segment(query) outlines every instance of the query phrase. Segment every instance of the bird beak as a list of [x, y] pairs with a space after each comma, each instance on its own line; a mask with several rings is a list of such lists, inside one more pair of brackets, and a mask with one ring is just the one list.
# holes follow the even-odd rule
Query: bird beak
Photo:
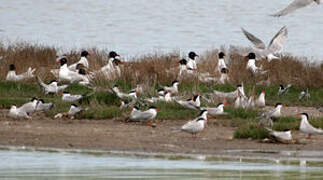
[[267, 92], [264, 90], [261, 92], [265, 94]]
[[225, 52], [224, 55], [225, 56], [226, 56]]
[[301, 114], [299, 113], [296, 115], [299, 117], [301, 117]]
[[224, 106], [228, 105], [230, 104], [226, 102], [225, 101]]
[[248, 57], [249, 56], [244, 56], [244, 60], [245, 58], [247, 61]]
[[286, 107], [285, 103], [284, 105], [283, 103], [282, 107]]
[[118, 62], [121, 64], [124, 64], [124, 62], [122, 61]]
[[92, 56], [92, 53], [88, 53], [88, 56]]
[[156, 111], [160, 111], [159, 107], [157, 110], [156, 108]]

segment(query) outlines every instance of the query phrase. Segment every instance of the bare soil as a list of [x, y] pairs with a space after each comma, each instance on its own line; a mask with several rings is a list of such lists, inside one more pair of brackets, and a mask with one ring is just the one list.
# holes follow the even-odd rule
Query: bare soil
[[[32, 146], [39, 147], [84, 149], [103, 150], [115, 150], [126, 151], [149, 152], [178, 153], [220, 154], [225, 150], [250, 150], [250, 149], [262, 151], [279, 150], [314, 150], [323, 151], [323, 135], [315, 135], [309, 140], [305, 139], [306, 135], [297, 131], [293, 132], [293, 136], [299, 140], [300, 144], [284, 144], [262, 143], [256, 140], [240, 139], [233, 139], [233, 133], [236, 128], [220, 126], [216, 119], [209, 119], [209, 123], [205, 131], [196, 138], [194, 138], [189, 134], [182, 132], [173, 132], [172, 128], [179, 127], [184, 124], [187, 120], [170, 120], [158, 122], [155, 128], [137, 123], [126, 123], [118, 119], [94, 120], [87, 120], [53, 119], [46, 117], [41, 113], [33, 116], [33, 120], [14, 120], [6, 118], [2, 113], [0, 124], [0, 145], [21, 146]], [[294, 114], [295, 110], [291, 108], [287, 112], [285, 108], [284, 114]], [[314, 109], [309, 109], [306, 111], [314, 111]]]

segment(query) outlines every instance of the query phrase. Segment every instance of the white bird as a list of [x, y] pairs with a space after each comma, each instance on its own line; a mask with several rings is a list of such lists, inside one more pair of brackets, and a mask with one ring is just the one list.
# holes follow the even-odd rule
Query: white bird
[[219, 72], [222, 73], [222, 69], [225, 68], [223, 69], [227, 69], [227, 68], [224, 57], [226, 56], [226, 54], [222, 52], [221, 51], [218, 55], [218, 67], [217, 67]]
[[89, 68], [89, 64], [87, 58], [89, 56], [91, 56], [91, 54], [86, 51], [82, 51], [81, 54], [81, 58], [78, 62], [73, 64], [67, 67], [72, 71], [76, 71], [78, 70], [77, 67], [80, 63], [81, 64], [86, 68]]
[[14, 119], [31, 119], [31, 118], [28, 113], [24, 111], [19, 108], [16, 108], [18, 107], [14, 104], [13, 104], [10, 109], [9, 112], [8, 116]]
[[260, 94], [256, 100], [255, 105], [258, 107], [265, 107], [265, 93], [266, 93], [264, 89]]
[[124, 64], [122, 63], [124, 62], [120, 61], [120, 55], [115, 52], [116, 51], [112, 51], [108, 53], [110, 54], [109, 55], [108, 64], [102, 67], [98, 72], [102, 73], [109, 79], [113, 79], [117, 77], [121, 76], [121, 71], [119, 65], [120, 64]]
[[32, 98], [30, 102], [26, 103], [19, 108], [20, 111], [23, 111], [29, 114], [35, 111], [38, 103], [39, 103], [37, 98]]
[[74, 116], [79, 113], [83, 111], [84, 109], [81, 107], [79, 107], [75, 104], [71, 104], [70, 108], [67, 114], [71, 116]]
[[262, 74], [268, 73], [266, 72], [268, 71], [264, 71], [262, 67], [257, 67], [256, 64], [256, 57], [255, 53], [252, 52], [247, 55], [249, 56], [244, 56], [246, 57], [244, 58], [248, 60], [247, 64], [246, 69], [251, 71], [253, 75]]
[[280, 142], [285, 143], [293, 140], [292, 136], [291, 131], [290, 129], [287, 129], [283, 131], [275, 131], [269, 128], [265, 128], [274, 139]]
[[188, 70], [197, 70], [196, 60], [198, 56], [199, 57], [195, 52], [189, 52], [188, 56], [189, 58], [186, 65]]
[[125, 119], [129, 119], [133, 121], [137, 121], [146, 122], [148, 126], [149, 125], [149, 121], [153, 120], [157, 115], [157, 111], [160, 111], [160, 109], [155, 108], [157, 107], [151, 106], [150, 106], [148, 110], [144, 111], [140, 111], [137, 107], [133, 107], [133, 109], [130, 116]]
[[72, 71], [68, 68], [66, 62], [67, 64], [67, 60], [66, 58], [62, 58], [58, 60], [58, 64], [59, 62], [61, 66], [59, 70], [59, 80], [63, 82], [71, 83], [83, 81], [84, 78], [83, 75], [78, 73], [79, 72]]
[[308, 134], [307, 139], [310, 139], [311, 137], [311, 135], [316, 134], [323, 134], [323, 130], [318, 128], [313, 127], [309, 122], [308, 119], [309, 117], [307, 113], [299, 113], [301, 114], [297, 114], [297, 116], [301, 117], [300, 130], [301, 131], [306, 134]]
[[206, 122], [207, 122], [207, 115], [208, 111], [206, 110], [202, 110], [200, 116], [197, 118], [193, 120], [188, 122], [181, 127], [181, 131], [186, 132], [192, 134], [193, 137], [196, 137], [197, 134], [204, 130]]
[[293, 85], [289, 84], [285, 87], [283, 87], [285, 86], [281, 84], [279, 87], [278, 94], [276, 95], [280, 96], [288, 92], [289, 88]]
[[229, 92], [223, 92], [215, 90], [214, 91], [214, 95], [219, 98], [230, 99], [232, 100], [238, 97], [239, 93], [242, 97], [246, 97], [244, 90], [243, 84], [239, 84], [238, 86], [237, 84], [237, 89], [235, 91]]
[[37, 82], [42, 88], [46, 95], [47, 94], [55, 94], [66, 89], [69, 86], [67, 85], [63, 85], [59, 86], [57, 81], [56, 80], [52, 80], [49, 84], [45, 84], [37, 75], [36, 79], [37, 77]]
[[73, 95], [68, 92], [64, 91], [66, 92], [61, 93], [60, 95], [62, 96], [62, 100], [68, 102], [73, 102], [82, 100], [84, 98], [90, 96], [86, 94], [82, 95], [76, 94], [78, 95]]
[[302, 91], [301, 92], [299, 96], [299, 100], [303, 100], [301, 99], [306, 98], [308, 100], [310, 97], [309, 91], [307, 87], [307, 89]]
[[178, 93], [178, 85], [181, 83], [177, 80], [175, 80], [172, 82], [172, 86], [171, 87], [165, 86], [164, 89], [166, 91], [172, 93], [170, 94], [174, 94]]
[[39, 99], [38, 103], [36, 107], [36, 111], [43, 111], [51, 109], [53, 107], [54, 103], [50, 102], [49, 103], [45, 103], [43, 99]]
[[276, 119], [280, 118], [281, 114], [281, 108], [285, 106], [280, 103], [277, 103], [275, 106], [275, 108], [271, 110], [265, 112], [261, 114], [260, 120], [259, 123], [262, 124], [263, 124], [264, 121], [269, 120], [269, 125], [272, 126], [273, 124], [273, 120], [278, 120]]
[[9, 70], [6, 77], [6, 81], [11, 81], [15, 82], [17, 81], [21, 81], [34, 77], [33, 73], [34, 73], [36, 69], [32, 69], [30, 66], [27, 71], [27, 72], [17, 75], [15, 69], [16, 71], [16, 68], [14, 64], [10, 64], [9, 66]]
[[270, 16], [278, 17], [286, 15], [297, 10], [298, 9], [305, 7], [313, 3], [314, 2], [318, 4], [318, 5], [320, 4], [320, 0], [293, 0], [287, 7], [272, 15]]
[[164, 91], [164, 95], [160, 95], [160, 93], [158, 97], [154, 97], [147, 99], [144, 100], [148, 102], [150, 103], [153, 103], [161, 101], [168, 102], [170, 102], [174, 100], [174, 99], [175, 98], [171, 97], [171, 93], [167, 92], [169, 91]]
[[261, 40], [249, 32], [242, 28], [242, 30], [244, 34], [247, 38], [249, 40], [254, 44], [253, 51], [253, 52], [257, 54], [257, 57], [262, 58], [266, 58], [270, 61], [273, 59], [280, 59], [274, 55], [281, 52], [286, 41], [288, 37], [288, 32], [286, 26], [283, 26], [279, 31], [272, 39], [269, 44], [267, 48], [266, 47], [262, 40]]
[[85, 69], [81, 68], [78, 70], [79, 75], [81, 75], [82, 80], [78, 82], [78, 84], [86, 86], [90, 85], [90, 76], [88, 76]]
[[182, 59], [177, 63], [179, 63], [178, 70], [179, 68], [178, 76], [181, 77], [182, 77], [186, 75], [191, 72], [191, 70], [190, 72], [187, 68], [187, 61], [186, 59]]
[[114, 88], [113, 86], [112, 91], [121, 99], [125, 99], [129, 98], [133, 99], [137, 99], [137, 92], [134, 90], [132, 90], [127, 94], [120, 91], [120, 86], [116, 85], [114, 85]]
[[224, 106], [228, 105], [228, 103], [224, 102], [226, 103], [219, 103], [216, 107], [212, 108], [209, 107], [203, 108], [200, 109], [204, 109], [208, 111], [208, 115], [209, 114], [214, 116], [215, 115], [223, 115], [228, 113], [224, 112]]
[[218, 81], [219, 84], [224, 84], [230, 81], [229, 77], [228, 76], [228, 69], [226, 68], [222, 68], [221, 71], [221, 75]]
[[200, 108], [200, 95], [196, 95], [192, 98], [187, 100], [175, 100], [177, 103], [186, 108], [195, 110], [199, 110]]

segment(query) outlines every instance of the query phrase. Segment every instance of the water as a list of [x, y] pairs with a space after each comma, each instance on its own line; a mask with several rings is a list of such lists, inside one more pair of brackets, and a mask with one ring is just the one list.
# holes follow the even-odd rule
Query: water
[[267, 44], [274, 35], [283, 25], [287, 25], [289, 30], [289, 38], [283, 51], [298, 56], [306, 56], [314, 59], [323, 59], [322, 43], [323, 21], [323, 6], [311, 5], [285, 17], [275, 18], [268, 16], [289, 4], [290, 0], [212, 0], [124, 0], [120, 1], [114, 0], [77, 0], [15, 0], [0, 2], [0, 40], [7, 41], [14, 41], [21, 40], [56, 46], [63, 49], [84, 48], [95, 46], [101, 49], [114, 49], [124, 56], [133, 56], [151, 52], [163, 52], [178, 51], [182, 54], [186, 54], [190, 50], [194, 50], [199, 53], [224, 45], [228, 46], [232, 44], [246, 46], [251, 45], [241, 32], [240, 27], [245, 28], [259, 37]]
[[20, 180], [39, 179], [56, 180], [65, 179], [72, 180], [76, 179], [80, 180], [99, 179], [197, 179], [201, 179], [205, 180], [210, 179], [280, 179], [323, 179], [322, 167], [316, 166], [300, 166], [297, 164], [285, 164], [267, 163], [260, 161], [249, 162], [214, 160], [210, 161], [196, 160], [191, 159], [173, 160], [158, 158], [127, 156], [118, 156], [111, 154], [88, 154], [84, 153], [56, 152], [18, 151], [0, 150], [0, 179]]

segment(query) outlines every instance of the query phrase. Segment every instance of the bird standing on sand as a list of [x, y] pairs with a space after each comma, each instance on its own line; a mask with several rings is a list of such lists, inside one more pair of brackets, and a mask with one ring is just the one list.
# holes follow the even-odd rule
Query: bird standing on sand
[[9, 66], [9, 70], [6, 77], [6, 81], [11, 81], [15, 82], [17, 81], [21, 81], [34, 77], [33, 73], [34, 73], [36, 69], [32, 69], [30, 66], [27, 71], [27, 72], [17, 75], [16, 72], [16, 68], [14, 64], [10, 64]]
[[197, 137], [197, 134], [204, 130], [206, 122], [207, 122], [207, 115], [208, 111], [206, 110], [202, 110], [200, 114], [200, 116], [193, 120], [188, 122], [181, 127], [181, 131], [186, 132], [192, 134], [193, 137]]
[[269, 44], [267, 48], [266, 47], [262, 40], [261, 40], [254, 35], [242, 28], [242, 30], [244, 34], [247, 38], [249, 40], [254, 44], [253, 51], [257, 56], [259, 58], [266, 58], [270, 61], [273, 59], [278, 59], [280, 58], [273, 55], [281, 52], [286, 41], [288, 37], [288, 32], [286, 26], [283, 26], [278, 32], [272, 39]]
[[300, 130], [302, 132], [306, 134], [308, 134], [307, 139], [310, 139], [311, 137], [311, 135], [316, 134], [323, 134], [323, 130], [321, 129], [316, 128], [311, 125], [308, 120], [309, 117], [307, 113], [299, 113], [301, 114], [297, 114], [297, 116], [301, 117]]
[[287, 7], [272, 15], [271, 16], [277, 17], [284, 16], [292, 12], [296, 11], [296, 10], [307, 6], [315, 2], [316, 3], [319, 5], [322, 0], [292, 0], [294, 1], [290, 3]]

